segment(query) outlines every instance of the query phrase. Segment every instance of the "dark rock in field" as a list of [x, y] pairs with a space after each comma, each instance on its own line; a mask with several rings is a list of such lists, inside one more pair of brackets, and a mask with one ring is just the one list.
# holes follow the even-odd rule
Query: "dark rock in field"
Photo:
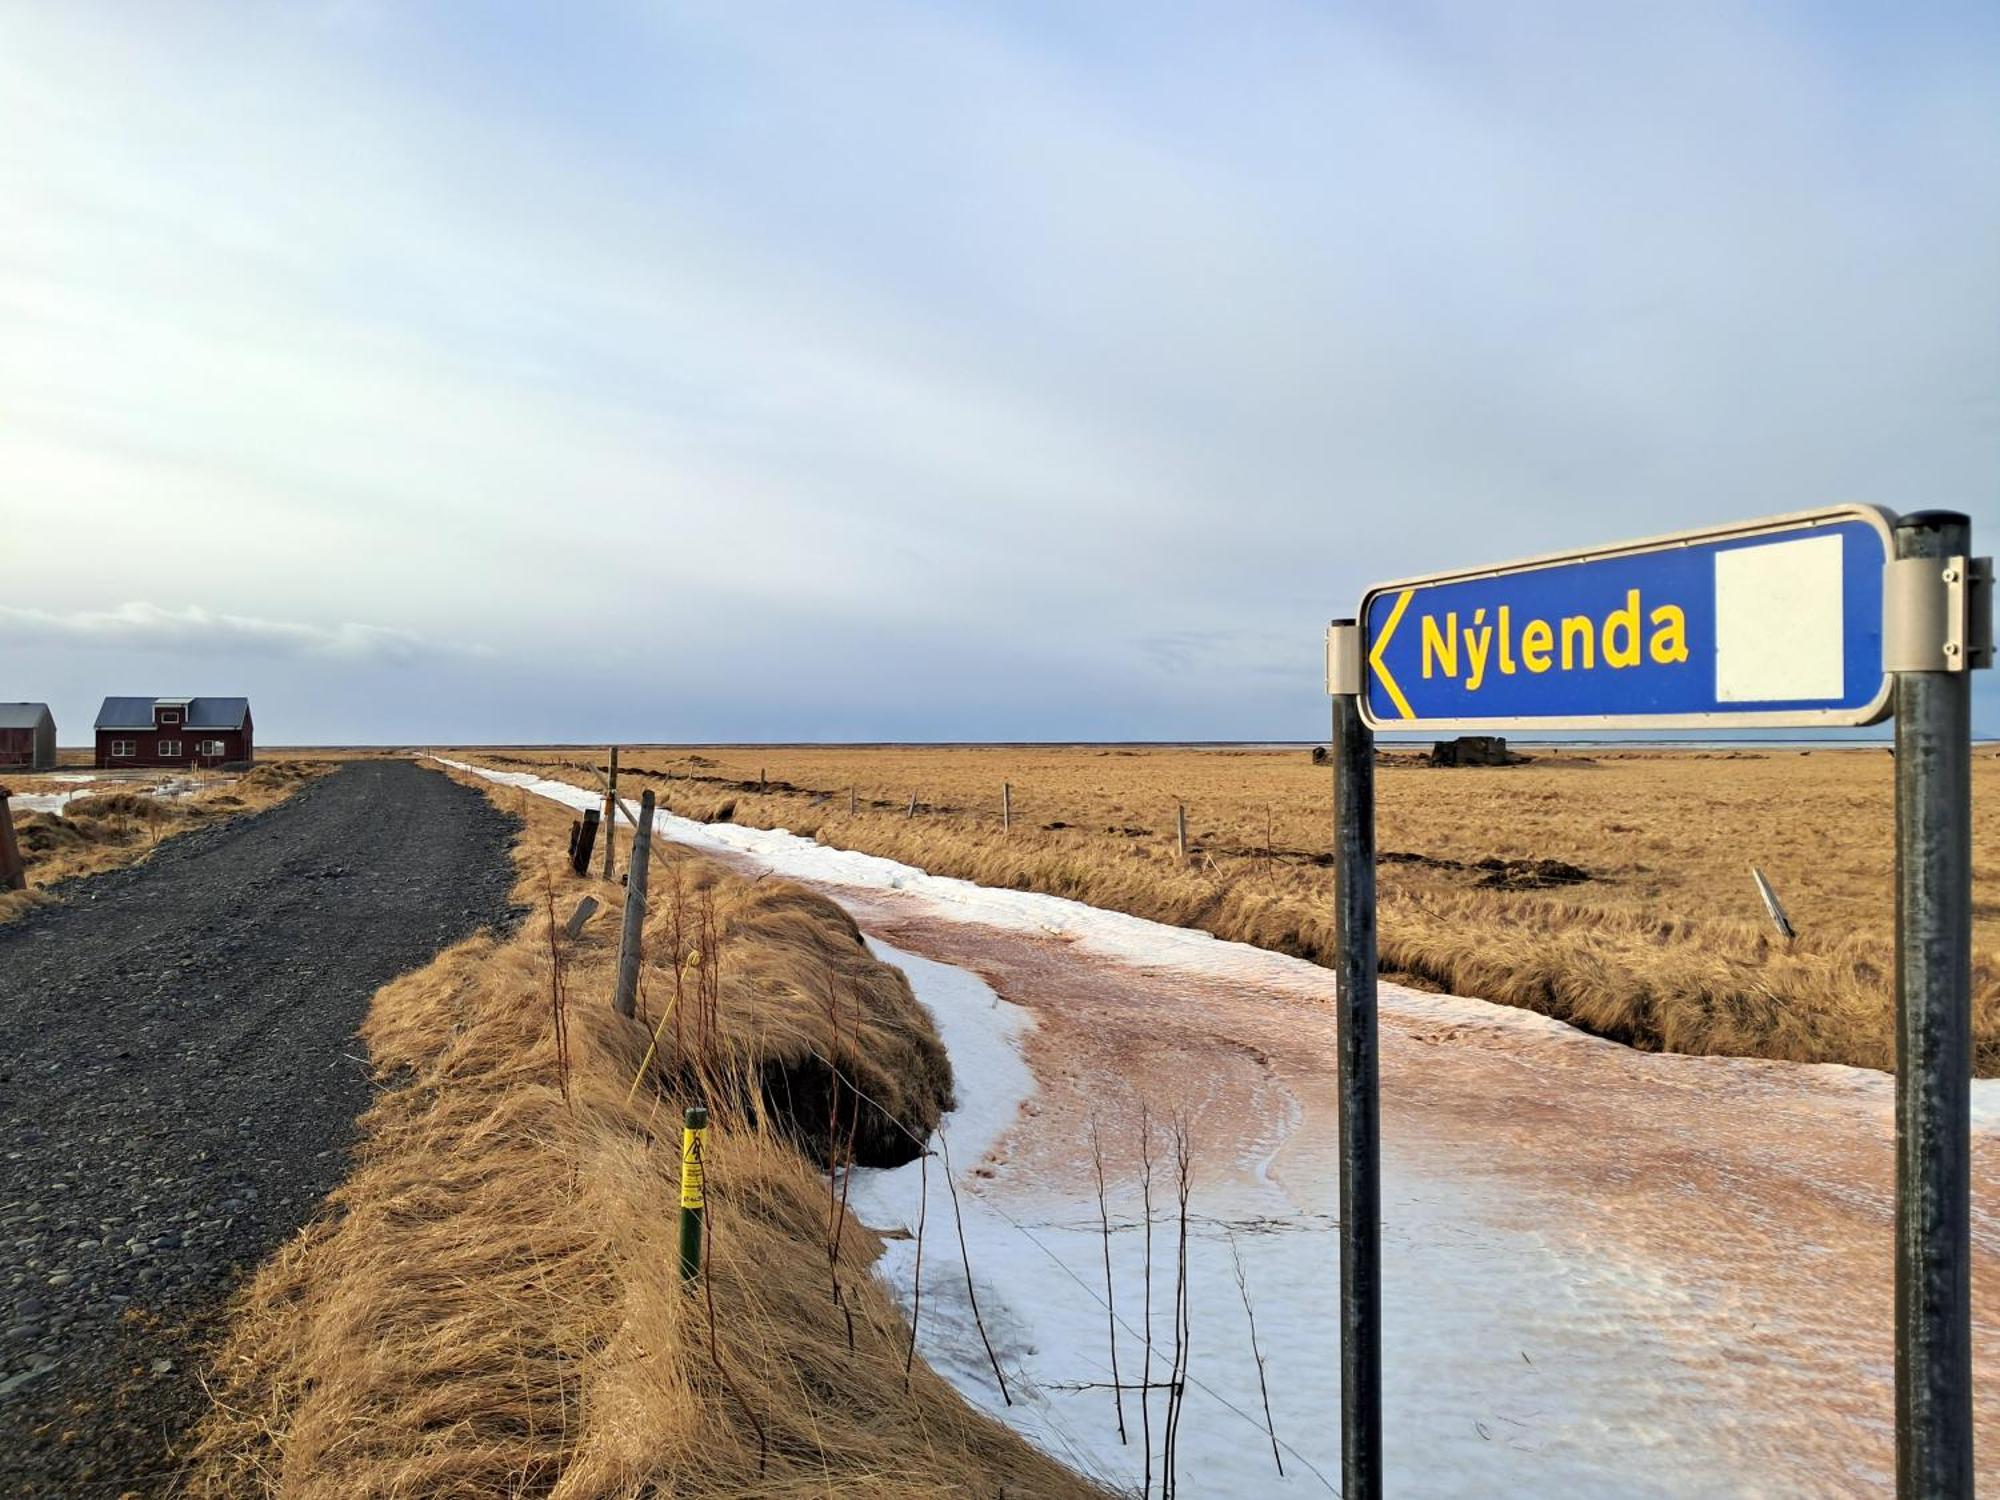
[[1505, 738], [1500, 736], [1461, 736], [1452, 740], [1435, 742], [1430, 753], [1429, 764], [1442, 767], [1484, 767], [1509, 766], [1527, 763], [1530, 758], [1509, 750]]
[[1525, 890], [1549, 888], [1586, 882], [1593, 878], [1589, 872], [1577, 866], [1553, 859], [1506, 859], [1490, 856], [1469, 863], [1444, 857], [1414, 852], [1387, 850], [1378, 852], [1377, 861], [1380, 865], [1406, 864], [1443, 872], [1478, 872], [1477, 885], [1492, 888]]
[[1584, 883], [1592, 878], [1589, 872], [1577, 866], [1553, 859], [1525, 860], [1501, 860], [1497, 858], [1488, 858], [1477, 862], [1474, 867], [1486, 872], [1477, 883], [1485, 887], [1520, 890], [1540, 889]]

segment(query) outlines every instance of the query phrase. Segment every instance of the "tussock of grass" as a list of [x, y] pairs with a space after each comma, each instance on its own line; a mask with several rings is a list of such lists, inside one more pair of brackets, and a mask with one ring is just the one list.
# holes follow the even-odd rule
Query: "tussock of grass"
[[[764, 1114], [821, 1162], [830, 1158], [828, 1125], [834, 1080], [830, 1065], [837, 1056], [842, 1077], [873, 1101], [854, 1123], [856, 1156], [862, 1165], [891, 1166], [913, 1160], [951, 1099], [952, 1076], [942, 1044], [902, 974], [872, 958], [849, 914], [824, 898], [788, 882], [762, 881], [749, 886], [739, 902], [731, 902], [721, 936], [729, 959], [720, 1006], [723, 1042], [737, 1069], [755, 1067]], [[703, 878], [717, 880], [718, 868], [703, 862]], [[851, 1128], [843, 1107], [841, 1129]]]
[[[905, 1388], [906, 1325], [866, 1268], [877, 1249], [850, 1218], [838, 1234], [847, 1317], [830, 1300], [828, 1190], [761, 1087], [772, 1073], [808, 1081], [815, 1055], [832, 1058], [921, 1135], [949, 1095], [949, 1067], [901, 975], [871, 959], [844, 912], [794, 885], [744, 881], [683, 852], [654, 871], [642, 1024], [610, 1012], [621, 892], [572, 875], [558, 859], [567, 820], [549, 805], [523, 798], [517, 897], [532, 913], [514, 936], [473, 938], [377, 994], [363, 1033], [385, 1090], [363, 1120], [356, 1166], [322, 1219], [262, 1269], [241, 1299], [215, 1369], [215, 1406], [194, 1451], [188, 1492], [198, 1497], [547, 1496], [1085, 1496], [1093, 1490], [965, 1403], [919, 1360]], [[692, 1292], [678, 1279], [676, 1233], [681, 1108], [698, 1094], [716, 1111], [708, 1142], [709, 1285]], [[566, 1098], [552, 1021], [550, 932], [586, 890], [608, 904], [572, 947], [559, 941], [570, 1060]], [[675, 956], [700, 937], [705, 905], [722, 958], [707, 1032], [697, 966]], [[630, 1087], [656, 1027], [660, 1056], [636, 1092]], [[682, 996], [660, 1025], [679, 973]]]
[[[1770, 753], [1545, 755], [1513, 769], [1431, 770], [1409, 755], [1389, 759], [1377, 775], [1381, 962], [1394, 977], [1536, 1010], [1638, 1048], [1893, 1067], [1892, 761], [1880, 752]], [[625, 749], [620, 764], [680, 816], [705, 817], [726, 788], [737, 822], [791, 831], [988, 885], [1038, 890], [1331, 963], [1330, 773], [1304, 754], [1046, 747], [799, 747], [687, 751]], [[1975, 1068], [2000, 1076], [2000, 869], [2000, 758], [1974, 760]], [[1790, 944], [1774, 936], [1747, 873], [1752, 861], [1772, 875], [1800, 933]], [[596, 785], [569, 751], [483, 753], [483, 759]], [[1522, 875], [1553, 859], [1587, 877], [1546, 890]], [[1187, 804], [1193, 858], [1181, 864], [1172, 839], [1176, 803]], [[1011, 782], [1015, 825], [1001, 833], [999, 789]]]

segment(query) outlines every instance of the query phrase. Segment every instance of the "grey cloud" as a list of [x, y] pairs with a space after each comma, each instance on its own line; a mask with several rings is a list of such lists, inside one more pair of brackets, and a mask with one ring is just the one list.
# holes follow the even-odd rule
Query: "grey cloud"
[[0, 606], [0, 632], [11, 645], [67, 645], [123, 650], [220, 650], [287, 657], [307, 657], [352, 662], [407, 664], [428, 648], [414, 632], [348, 621], [325, 625], [218, 613], [193, 605], [177, 609], [135, 600], [108, 610], [51, 611]]

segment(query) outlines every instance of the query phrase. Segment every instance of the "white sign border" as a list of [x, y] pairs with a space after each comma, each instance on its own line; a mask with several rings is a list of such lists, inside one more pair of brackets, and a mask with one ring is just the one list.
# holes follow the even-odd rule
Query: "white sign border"
[[1889, 717], [1894, 677], [1885, 672], [1880, 690], [1869, 703], [1858, 708], [1648, 715], [1382, 719], [1373, 712], [1368, 689], [1373, 679], [1368, 656], [1367, 611], [1379, 596], [1408, 589], [1507, 576], [1581, 562], [1602, 560], [1857, 520], [1872, 525], [1883, 539], [1885, 560], [1895, 558], [1894, 513], [1877, 505], [1847, 504], [1597, 547], [1542, 555], [1510, 562], [1409, 577], [1374, 585], [1363, 592], [1356, 619], [1360, 628], [1363, 682], [1357, 701], [1362, 720], [1375, 732], [1426, 733], [1436, 731], [1483, 732], [1555, 729], [1824, 728], [1869, 726]]

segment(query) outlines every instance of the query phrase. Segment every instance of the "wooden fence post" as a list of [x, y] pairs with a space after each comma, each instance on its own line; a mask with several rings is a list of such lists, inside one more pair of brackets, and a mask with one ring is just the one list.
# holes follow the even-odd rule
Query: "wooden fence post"
[[12, 791], [0, 786], [0, 889], [26, 890], [25, 865], [18, 844], [9, 803]]
[[849, 798], [849, 813], [850, 817], [856, 815], [857, 809], [857, 795], [856, 788], [851, 784]]
[[1186, 862], [1188, 855], [1186, 816], [1184, 804], [1177, 804], [1176, 817], [1178, 857], [1182, 863]]
[[1003, 834], [1011, 831], [1011, 785], [1003, 781], [1002, 796]]
[[585, 895], [579, 902], [576, 908], [564, 925], [562, 930], [565, 937], [573, 941], [578, 937], [583, 927], [598, 908], [599, 904], [594, 897]]
[[586, 808], [577, 822], [572, 825], [570, 844], [570, 862], [573, 872], [580, 876], [588, 874], [595, 840], [602, 820], [599, 811], [594, 808]]
[[655, 796], [649, 787], [642, 795], [638, 824], [627, 874], [624, 916], [614, 1009], [620, 1016], [631, 1017], [636, 1013], [637, 982], [642, 948]]
[[602, 817], [604, 842], [602, 877], [607, 881], [613, 880], [615, 865], [614, 852], [617, 809], [618, 746], [609, 746], [609, 766], [604, 808]]
[[917, 807], [917, 793], [913, 791], [910, 797], [906, 816], [910, 818], [914, 818]]

